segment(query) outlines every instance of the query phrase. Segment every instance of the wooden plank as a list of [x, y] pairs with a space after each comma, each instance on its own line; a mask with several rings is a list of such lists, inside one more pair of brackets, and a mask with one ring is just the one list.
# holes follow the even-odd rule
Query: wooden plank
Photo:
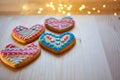
[[98, 22], [99, 28], [98, 26], [100, 34], [102, 39], [101, 39], [103, 43], [106, 55], [109, 65], [111, 72], [113, 76], [113, 80], [119, 80], [120, 78], [120, 19], [118, 18], [119, 16], [118, 17], [112, 16], [106, 16], [102, 17], [97, 17], [96, 20]]
[[[112, 80], [111, 72], [110, 72], [108, 64], [104, 50], [99, 32], [97, 26], [99, 26], [96, 20], [96, 17], [94, 16], [81, 16], [75, 15], [77, 16], [73, 16], [73, 17], [76, 22], [75, 28], [70, 31], [71, 32], [76, 36], [76, 45], [69, 51], [64, 55], [62, 56], [55, 56], [46, 51], [42, 49], [42, 52], [40, 57], [34, 62], [26, 67], [22, 69], [17, 71], [13, 71], [7, 68], [1, 63], [0, 64], [0, 80], [44, 80]], [[49, 15], [45, 15], [47, 16], [0, 16], [0, 38], [0, 49], [2, 49], [4, 45], [10, 43], [14, 43], [19, 46], [24, 46], [14, 41], [11, 37], [11, 32], [14, 27], [18, 25], [22, 25], [29, 26], [29, 27], [37, 23], [39, 23], [43, 24], [45, 19], [49, 17]], [[57, 18], [62, 18], [62, 16], [53, 16]], [[38, 41], [34, 42], [38, 44]], [[47, 29], [46, 32], [48, 32]]]

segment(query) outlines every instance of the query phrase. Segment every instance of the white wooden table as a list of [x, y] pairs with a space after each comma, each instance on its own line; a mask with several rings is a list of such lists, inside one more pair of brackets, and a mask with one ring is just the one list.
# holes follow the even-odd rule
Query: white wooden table
[[[110, 15], [98, 16], [92, 15], [94, 16], [84, 16], [74, 15], [73, 18], [76, 22], [75, 28], [74, 28], [69, 32], [71, 32], [75, 35], [76, 39], [76, 45], [68, 52], [64, 55], [59, 57], [53, 55], [46, 51], [42, 49], [41, 50], [41, 56], [35, 61], [31, 64], [19, 70], [15, 71], [9, 69], [0, 62], [0, 80], [120, 80], [120, 20], [116, 17]], [[0, 16], [0, 50], [4, 48], [5, 45], [9, 43], [13, 43], [17, 45], [18, 46], [24, 46], [14, 41], [11, 37], [11, 32], [14, 27], [18, 25], [22, 25], [30, 27], [35, 24], [39, 24], [37, 23], [43, 24], [45, 19], [49, 17], [48, 15], [39, 16]], [[57, 18], [62, 18], [62, 16], [53, 16]], [[38, 44], [38, 40], [34, 42]], [[47, 29], [46, 32], [48, 31]]]

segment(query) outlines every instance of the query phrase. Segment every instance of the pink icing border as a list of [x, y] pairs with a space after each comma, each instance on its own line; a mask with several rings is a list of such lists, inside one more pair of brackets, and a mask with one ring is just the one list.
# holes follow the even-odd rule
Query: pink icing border
[[16, 30], [17, 27], [14, 28], [12, 32], [14, 33], [14, 35], [22, 39], [26, 40], [31, 38], [39, 34], [44, 28], [44, 26], [39, 24], [37, 24], [33, 26], [30, 28], [26, 28], [25, 26], [21, 26], [25, 29], [30, 29], [35, 26], [39, 26], [41, 28], [37, 31], [36, 32], [36, 33], [28, 37], [24, 37], [24, 36], [19, 34]]
[[[2, 54], [4, 56], [4, 55], [17, 55], [17, 54], [22, 54], [22, 55], [29, 54], [29, 55], [33, 55], [36, 54], [40, 50], [37, 48], [37, 45], [35, 45], [34, 43], [28, 44], [26, 48], [23, 49], [23, 48], [15, 48], [16, 46], [14, 48], [13, 47], [8, 47], [5, 50], [2, 50], [0, 51], [0, 54]], [[14, 50], [8, 50], [8, 49], [14, 49]], [[8, 44], [8, 45], [13, 45], [13, 44]], [[16, 50], [15, 50], [16, 49]]]
[[58, 23], [69, 23], [74, 24], [75, 22], [75, 21], [71, 19], [67, 20], [61, 19], [63, 20], [51, 20], [53, 21], [49, 20], [47, 20], [46, 19], [45, 24]]
[[[52, 21], [50, 20], [46, 20], [44, 24], [46, 25], [47, 23], [48, 25], [53, 25], [54, 28], [56, 28], [56, 29], [63, 29], [67, 27], [67, 25], [72, 24], [73, 25], [75, 24], [75, 21], [73, 19], [67, 19], [67, 20], [66, 19], [58, 20], [56, 18], [55, 20], [52, 20]], [[60, 24], [61, 24], [61, 25]], [[59, 26], [60, 25], [60, 26]]]

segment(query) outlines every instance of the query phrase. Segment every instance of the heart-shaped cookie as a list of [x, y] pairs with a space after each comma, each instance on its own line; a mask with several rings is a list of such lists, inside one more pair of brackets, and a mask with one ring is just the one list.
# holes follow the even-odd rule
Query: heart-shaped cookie
[[59, 20], [55, 18], [49, 18], [45, 20], [45, 24], [46, 28], [57, 33], [60, 33], [65, 32], [73, 28], [75, 23], [75, 21], [70, 17], [64, 17], [63, 19]]
[[64, 32], [66, 33], [63, 33], [60, 35], [59, 36], [51, 33], [43, 33], [40, 37], [39, 41], [41, 46], [42, 47], [50, 51], [51, 51], [56, 54], [61, 54], [73, 47], [76, 41], [74, 35], [73, 34], [69, 32]]
[[23, 26], [21, 26], [21, 25], [14, 28], [12, 32], [12, 37], [17, 41], [21, 43], [26, 44], [31, 42], [37, 39], [45, 30], [44, 26], [43, 26], [39, 24], [35, 25], [30, 28], [27, 28]]
[[19, 48], [17, 47], [13, 44], [9, 44], [4, 48], [6, 49], [1, 50], [0, 53], [0, 57], [1, 61], [7, 65], [8, 66], [12, 68], [17, 68], [22, 67], [30, 63], [37, 58], [40, 54], [40, 49], [38, 48], [39, 47], [34, 44], [32, 42], [30, 45], [29, 43], [26, 47], [22, 48]]

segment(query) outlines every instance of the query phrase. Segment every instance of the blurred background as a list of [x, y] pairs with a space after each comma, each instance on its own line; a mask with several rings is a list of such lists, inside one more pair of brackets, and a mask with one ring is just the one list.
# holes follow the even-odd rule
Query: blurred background
[[120, 14], [120, 0], [0, 0], [0, 15], [49, 15], [53, 14], [52, 15], [56, 14], [61, 15], [75, 15], [73, 14], [78, 15], [94, 15], [92, 14], [99, 15], [108, 14], [116, 16]]

